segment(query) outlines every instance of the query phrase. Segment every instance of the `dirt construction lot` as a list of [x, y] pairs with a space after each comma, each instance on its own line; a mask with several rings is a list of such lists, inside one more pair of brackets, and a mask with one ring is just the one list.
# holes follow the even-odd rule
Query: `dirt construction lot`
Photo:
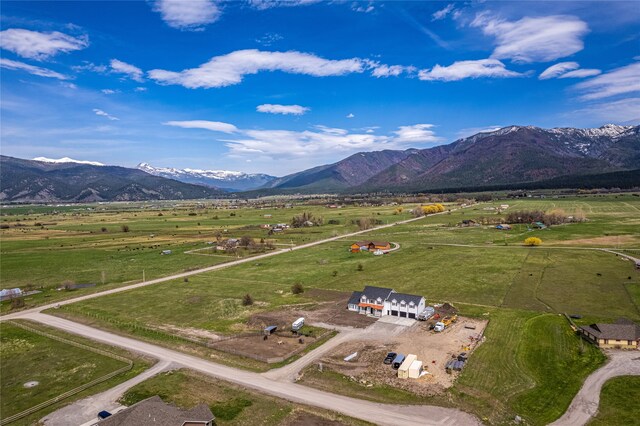
[[[418, 322], [401, 333], [392, 337], [384, 335], [374, 336], [368, 341], [355, 341], [342, 346], [332, 354], [322, 359], [323, 367], [340, 373], [366, 386], [372, 384], [385, 384], [404, 389], [420, 395], [434, 395], [451, 386], [458, 373], [448, 374], [444, 368], [447, 361], [462, 352], [466, 352], [473, 356], [472, 351], [480, 342], [487, 321], [460, 317], [457, 322], [440, 333], [430, 331], [426, 323]], [[397, 379], [397, 371], [382, 362], [388, 352], [417, 355], [417, 359], [423, 362], [423, 369], [429, 373], [418, 379]], [[358, 351], [358, 357], [353, 361], [345, 362], [344, 357]], [[471, 329], [465, 327], [476, 327]]]
[[283, 332], [276, 334], [272, 334], [265, 340], [263, 335], [258, 335], [239, 337], [214, 343], [213, 347], [218, 350], [251, 357], [262, 357], [266, 358], [283, 357], [291, 356], [296, 351], [314, 343], [317, 339], [315, 337], [303, 336], [296, 336], [287, 332]]

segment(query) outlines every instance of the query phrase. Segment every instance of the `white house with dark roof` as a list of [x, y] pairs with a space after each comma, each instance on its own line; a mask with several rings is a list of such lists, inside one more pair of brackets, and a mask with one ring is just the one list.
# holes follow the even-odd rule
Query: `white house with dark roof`
[[347, 309], [362, 314], [370, 316], [379, 317], [388, 315], [393, 316], [416, 319], [418, 314], [424, 310], [426, 303], [425, 298], [421, 296], [399, 293], [389, 288], [383, 288], [372, 286], [366, 286], [363, 291], [354, 291], [348, 302]]

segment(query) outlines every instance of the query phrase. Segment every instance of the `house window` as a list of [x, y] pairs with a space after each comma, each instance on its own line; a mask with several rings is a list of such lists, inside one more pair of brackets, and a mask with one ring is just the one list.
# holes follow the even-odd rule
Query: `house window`
[[392, 306], [397, 306], [397, 302], [394, 298], [394, 300], [392, 300]]
[[380, 298], [379, 299], [378, 297], [377, 302], [379, 305], [382, 301], [382, 299]]
[[401, 301], [401, 306], [404, 306], [402, 307], [406, 306], [406, 302], [405, 301]]
[[367, 298], [366, 300], [366, 296], [362, 296], [361, 299], [362, 302], [366, 302]]

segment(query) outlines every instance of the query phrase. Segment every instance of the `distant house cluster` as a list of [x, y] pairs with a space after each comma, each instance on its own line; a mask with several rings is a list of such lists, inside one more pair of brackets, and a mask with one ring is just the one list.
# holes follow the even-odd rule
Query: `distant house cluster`
[[262, 229], [266, 229], [269, 230], [269, 234], [278, 233], [282, 232], [287, 229], [290, 228], [290, 225], [285, 223], [279, 223], [277, 224], [263, 224], [260, 226]]
[[583, 337], [602, 348], [633, 349], [638, 349], [640, 342], [640, 326], [632, 321], [624, 318], [620, 318], [614, 324], [596, 323], [586, 326], [581, 326], [578, 331]]
[[391, 248], [390, 242], [382, 241], [359, 241], [351, 244], [350, 250], [352, 253], [356, 253], [364, 251], [368, 251], [373, 252], [378, 250], [383, 251], [389, 251]]
[[351, 311], [357, 312], [361, 314], [376, 317], [381, 317], [386, 315], [406, 318], [417, 319], [418, 314], [424, 310], [426, 302], [424, 297], [420, 296], [395, 292], [393, 289], [370, 286], [366, 286], [363, 291], [354, 291], [348, 302], [347, 308]]

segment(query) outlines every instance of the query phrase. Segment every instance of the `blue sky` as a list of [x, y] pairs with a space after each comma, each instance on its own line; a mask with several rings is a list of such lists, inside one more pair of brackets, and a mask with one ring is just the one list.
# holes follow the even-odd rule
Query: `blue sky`
[[259, 1], [235, 2], [166, 0], [158, 1], [130, 1], [20, 2], [2, 1], [0, 44], [2, 154], [20, 157], [65, 157], [128, 166], [143, 162], [166, 167], [237, 170], [282, 175], [340, 159], [359, 151], [431, 147], [486, 129], [514, 124], [547, 127], [597, 127], [606, 123], [633, 124], [640, 123], [640, 9], [635, 2], [373, 2]]

